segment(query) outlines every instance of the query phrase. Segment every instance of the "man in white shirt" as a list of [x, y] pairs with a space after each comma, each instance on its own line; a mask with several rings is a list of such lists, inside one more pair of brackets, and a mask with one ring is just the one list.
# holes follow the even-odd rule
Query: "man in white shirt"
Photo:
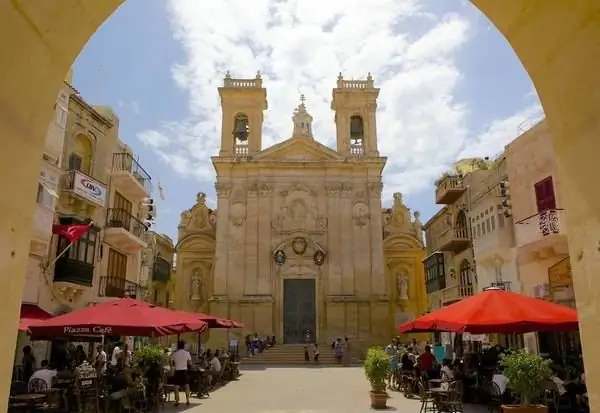
[[118, 363], [119, 357], [121, 353], [121, 350], [118, 344], [118, 342], [113, 349], [111, 356], [111, 361], [110, 363], [112, 367], [116, 367]]
[[53, 377], [57, 375], [57, 371], [50, 368], [48, 360], [43, 360], [41, 363], [41, 368], [33, 373], [29, 380], [30, 384], [34, 379], [38, 379], [43, 380], [46, 384], [46, 388], [49, 389], [52, 387], [52, 381]]
[[98, 344], [97, 347], [96, 365], [96, 369], [101, 373], [103, 374], [106, 372], [107, 364], [107, 354], [104, 350], [102, 344]]
[[188, 370], [192, 361], [190, 353], [185, 348], [185, 341], [179, 341], [177, 345], [177, 350], [171, 354], [171, 363], [174, 369], [175, 401], [175, 406], [179, 406], [180, 394], [180, 387], [184, 387], [186, 399], [186, 405], [189, 405], [190, 395], [190, 391], [188, 379]]

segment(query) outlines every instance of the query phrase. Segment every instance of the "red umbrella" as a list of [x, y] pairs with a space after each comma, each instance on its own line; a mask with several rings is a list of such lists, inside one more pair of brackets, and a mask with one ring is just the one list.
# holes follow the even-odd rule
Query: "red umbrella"
[[578, 328], [578, 315], [576, 310], [565, 306], [511, 292], [496, 288], [491, 288], [485, 291], [445, 307], [397, 327], [400, 333], [443, 331], [461, 333], [467, 332], [473, 334], [500, 333], [506, 334], [513, 333], [523, 333], [539, 331], [558, 331], [573, 330]]
[[128, 298], [124, 298], [103, 303], [65, 314], [30, 326], [29, 330], [34, 338], [43, 337], [56, 337], [72, 335], [118, 335], [141, 336], [158, 336], [193, 331], [200, 332], [208, 327], [207, 323], [202, 321], [197, 318], [185, 317], [175, 311]]
[[22, 304], [20, 312], [19, 331], [27, 332], [30, 325], [36, 324], [48, 319], [52, 318], [52, 315], [35, 305], [27, 304]]
[[225, 328], [243, 328], [244, 324], [236, 321], [200, 313], [188, 312], [180, 311], [176, 311], [177, 313], [182, 315], [183, 318], [188, 316], [195, 320], [200, 320], [205, 322], [208, 324], [208, 328], [212, 329]]

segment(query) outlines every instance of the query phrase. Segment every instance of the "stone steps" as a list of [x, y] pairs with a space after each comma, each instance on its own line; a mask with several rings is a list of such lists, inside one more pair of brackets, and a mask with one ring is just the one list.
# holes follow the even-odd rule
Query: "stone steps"
[[[263, 352], [250, 357], [248, 356], [242, 357], [242, 364], [250, 365], [251, 364], [271, 365], [296, 364], [305, 364], [304, 353], [304, 345], [300, 344], [285, 344], [283, 345], [278, 345]], [[319, 360], [320, 364], [337, 364], [334, 353], [330, 345], [319, 345], [320, 349]], [[312, 351], [308, 352], [312, 363]], [[354, 363], [359, 360], [355, 359], [350, 361]]]

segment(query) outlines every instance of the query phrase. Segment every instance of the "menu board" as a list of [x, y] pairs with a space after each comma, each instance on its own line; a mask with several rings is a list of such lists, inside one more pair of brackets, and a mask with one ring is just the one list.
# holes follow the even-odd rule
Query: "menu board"
[[75, 369], [75, 392], [77, 400], [77, 413], [95, 413], [99, 412], [99, 403], [98, 380], [97, 371], [87, 362], [85, 362]]

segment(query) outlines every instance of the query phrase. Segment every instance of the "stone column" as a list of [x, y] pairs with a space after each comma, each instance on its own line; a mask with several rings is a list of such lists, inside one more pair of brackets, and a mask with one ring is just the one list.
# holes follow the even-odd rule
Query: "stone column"
[[245, 263], [244, 294], [256, 294], [258, 291], [258, 232], [259, 228], [260, 212], [258, 208], [258, 187], [256, 183], [251, 183], [248, 192], [246, 209], [247, 208], [245, 231]]
[[372, 294], [381, 295], [385, 294], [386, 290], [385, 275], [385, 270], [383, 244], [382, 209], [381, 196], [382, 182], [373, 182], [368, 184], [369, 199], [371, 219], [370, 225], [371, 235], [371, 282]]
[[216, 231], [215, 254], [215, 263], [212, 295], [226, 295], [228, 290], [228, 247], [227, 237], [229, 225], [229, 197], [231, 190], [231, 184], [217, 182], [215, 185], [217, 196], [217, 222]]
[[339, 262], [342, 269], [342, 293], [347, 294], [354, 294], [354, 288], [353, 236], [352, 215], [352, 185], [349, 181], [341, 184], [339, 214], [341, 219], [340, 226], [340, 241], [341, 253]]
[[339, 214], [340, 206], [340, 191], [339, 184], [335, 183], [326, 183], [328, 231], [327, 237], [328, 243], [328, 257], [325, 265], [328, 265], [328, 290], [329, 294], [337, 294], [342, 292], [341, 260], [340, 239], [341, 215]]
[[273, 192], [271, 185], [266, 183], [258, 183], [258, 190], [258, 237], [257, 242], [258, 258], [257, 294], [276, 294], [272, 289], [272, 265], [273, 259], [271, 247], [272, 221], [274, 217], [273, 210], [273, 202], [271, 196]]

